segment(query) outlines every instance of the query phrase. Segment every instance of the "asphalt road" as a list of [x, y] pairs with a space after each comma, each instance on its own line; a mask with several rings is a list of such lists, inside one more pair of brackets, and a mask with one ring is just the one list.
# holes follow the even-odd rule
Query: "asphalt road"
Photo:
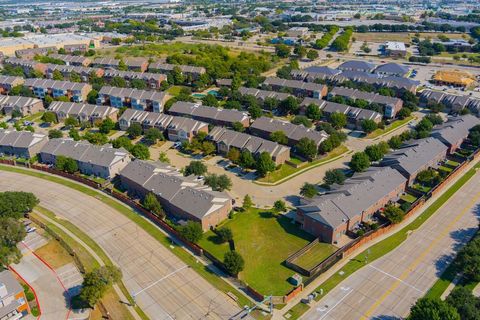
[[240, 311], [230, 298], [212, 286], [173, 254], [169, 250], [183, 250], [177, 247], [173, 249], [164, 247], [147, 233], [120, 213], [96, 199], [80, 192], [61, 185], [38, 178], [20, 174], [0, 171], [0, 191], [12, 190], [33, 192], [41, 200], [41, 205], [73, 223], [99, 244], [110, 257], [121, 269], [123, 273], [123, 280], [128, 290], [133, 293], [141, 292], [136, 297], [137, 303], [151, 319], [226, 319]]
[[418, 298], [422, 297], [436, 281], [452, 260], [455, 252], [472, 237], [478, 227], [480, 192], [480, 174], [476, 173], [460, 190], [425, 223], [410, 235], [399, 247], [383, 257], [367, 265], [346, 279], [310, 309], [302, 318], [314, 320], [373, 319], [400, 319], [408, 315], [410, 308]]

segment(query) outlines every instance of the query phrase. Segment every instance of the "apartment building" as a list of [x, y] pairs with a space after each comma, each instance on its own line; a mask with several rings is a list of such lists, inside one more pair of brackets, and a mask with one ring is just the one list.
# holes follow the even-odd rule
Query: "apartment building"
[[420, 102], [422, 106], [426, 106], [430, 103], [436, 103], [441, 104], [445, 106], [447, 110], [453, 113], [458, 113], [466, 108], [473, 112], [477, 114], [480, 109], [480, 99], [473, 97], [469, 96], [457, 95], [441, 91], [437, 91], [426, 89], [421, 92], [420, 97]]
[[29, 308], [26, 296], [24, 292], [23, 288], [19, 282], [14, 276], [10, 270], [7, 269], [0, 272], [0, 319], [4, 320], [9, 319], [19, 319], [29, 314]]
[[140, 80], [144, 81], [147, 87], [154, 89], [159, 89], [162, 82], [167, 80], [167, 76], [163, 74], [157, 73], [138, 72], [132, 71], [107, 70], [106, 70], [105, 69], [104, 76], [107, 81], [111, 81], [114, 77], [119, 77], [125, 80], [128, 86], [131, 86], [131, 80]]
[[255, 97], [259, 102], [263, 103], [267, 98], [275, 99], [279, 101], [283, 101], [289, 97], [294, 97], [294, 96], [288, 93], [278, 92], [274, 91], [262, 90], [254, 88], [240, 87], [237, 91], [243, 96], [245, 96], [250, 95]]
[[16, 50], [15, 53], [16, 57], [23, 59], [29, 60], [33, 60], [36, 55], [48, 55], [48, 54], [53, 52], [57, 52], [57, 48], [55, 46], [52, 46], [48, 47], [41, 47], [22, 49]]
[[148, 59], [140, 57], [132, 57], [130, 58], [125, 58], [124, 61], [128, 71], [140, 72], [144, 72], [147, 70], [149, 63], [148, 64]]
[[374, 70], [376, 66], [373, 64], [366, 61], [351, 60], [343, 63], [338, 66], [337, 69], [343, 71], [356, 71], [370, 73]]
[[94, 124], [104, 120], [108, 118], [116, 122], [117, 120], [119, 110], [117, 108], [81, 103], [69, 102], [54, 101], [50, 105], [48, 110], [56, 114], [58, 121], [63, 122], [67, 118], [71, 117], [77, 119], [80, 123], [89, 122], [92, 124]]
[[468, 114], [466, 115], [458, 116], [449, 118], [446, 122], [438, 126], [436, 126], [432, 133], [432, 136], [438, 139], [448, 147], [448, 153], [452, 154], [460, 147], [463, 142], [468, 136], [471, 129], [476, 126], [480, 124], [480, 119], [472, 115]]
[[72, 66], [79, 66], [88, 67], [92, 62], [92, 61], [89, 57], [79, 56], [60, 54], [49, 54], [49, 57], [63, 61], [65, 65]]
[[253, 122], [250, 127], [250, 133], [265, 139], [270, 139], [270, 135], [274, 132], [280, 131], [285, 133], [285, 134], [288, 139], [288, 146], [294, 146], [303, 138], [307, 138], [312, 140], [318, 148], [322, 142], [326, 140], [329, 136], [326, 132], [304, 127], [303, 125], [296, 125], [289, 122], [266, 117], [260, 117]]
[[214, 125], [231, 127], [235, 122], [241, 123], [244, 127], [248, 127], [250, 124], [250, 118], [246, 112], [236, 110], [213, 108], [215, 107], [202, 106], [202, 104], [179, 101], [174, 103], [168, 111], [169, 114], [178, 116], [189, 117], [196, 120], [206, 122]]
[[386, 155], [380, 164], [382, 166], [391, 167], [399, 171], [408, 181], [408, 185], [412, 185], [418, 173], [429, 168], [438, 168], [440, 162], [446, 158], [448, 147], [438, 139], [432, 137], [424, 139], [415, 141], [408, 144], [393, 152]]
[[64, 49], [67, 54], [72, 54], [76, 52], [82, 53], [82, 54], [86, 52], [89, 48], [90, 47], [86, 44], [66, 44], [65, 46], [64, 44]]
[[107, 86], [103, 86], [99, 92], [99, 96], [97, 99], [97, 105], [109, 105], [113, 107], [120, 108], [127, 106], [137, 110], [150, 110], [154, 112], [162, 112], [164, 104], [167, 95], [163, 92], [140, 90], [129, 88], [120, 88]]
[[0, 75], [0, 94], [8, 94], [12, 88], [21, 85], [23, 85], [24, 81], [25, 80], [21, 77], [13, 76], [8, 76]]
[[354, 101], [359, 100], [363, 100], [371, 104], [376, 104], [383, 107], [383, 113], [384, 117], [389, 118], [395, 118], [398, 112], [402, 109], [403, 105], [403, 100], [398, 98], [380, 95], [375, 93], [362, 91], [343, 87], [334, 87], [328, 94], [329, 99], [333, 97], [338, 96], [345, 98], [345, 99]]
[[104, 77], [104, 70], [100, 68], [96, 68], [86, 67], [80, 66], [66, 65], [46, 64], [45, 76], [49, 79], [53, 79], [54, 71], [58, 71], [62, 74], [64, 78], [70, 78], [73, 72], [79, 75], [82, 82], [88, 82], [90, 77], [92, 74], [98, 77]]
[[33, 70], [39, 72], [43, 75], [45, 74], [46, 68], [47, 68], [45, 64], [41, 63], [31, 60], [27, 60], [11, 57], [8, 58], [4, 60], [4, 65], [9, 65], [13, 67], [20, 67], [23, 71], [24, 73], [28, 75]]
[[120, 61], [119, 59], [107, 58], [103, 58], [105, 57], [101, 58], [96, 58], [92, 61], [91, 66], [93, 67], [97, 67], [105, 69], [118, 69], [118, 68]]
[[86, 141], [76, 141], [69, 139], [52, 139], [40, 150], [39, 157], [39, 161], [46, 164], [51, 164], [55, 165], [58, 156], [63, 156], [71, 158], [77, 162], [79, 170], [82, 174], [97, 176], [106, 179], [111, 179], [123, 169], [131, 160], [129, 153], [123, 149], [116, 149], [109, 145], [105, 145], [101, 146], [93, 145]]
[[407, 179], [395, 169], [387, 167], [383, 168], [373, 167], [364, 172], [356, 174], [351, 178], [346, 180], [343, 185], [336, 185], [332, 186], [331, 190], [323, 194], [310, 199], [302, 199], [301, 204], [297, 207], [296, 216], [296, 220], [306, 232], [320, 238], [321, 241], [329, 243], [337, 243], [343, 235], [352, 230], [360, 223], [370, 221], [374, 214], [386, 206], [389, 202], [396, 201], [404, 191], [406, 187]]
[[167, 131], [168, 139], [172, 141], [187, 141], [191, 142], [196, 135], [201, 132], [208, 133], [208, 125], [207, 123], [195, 120], [189, 118], [173, 116], [172, 120], [167, 127]]
[[287, 91], [298, 97], [308, 97], [320, 99], [327, 95], [328, 90], [327, 86], [311, 82], [307, 82], [295, 80], [288, 80], [280, 78], [274, 77], [267, 77], [263, 83], [264, 89], [270, 88], [275, 91]]
[[150, 192], [155, 194], [166, 214], [172, 218], [178, 220], [191, 220], [201, 223], [203, 231], [208, 231], [211, 227], [215, 227], [227, 218], [229, 213], [232, 208], [232, 199], [227, 193], [213, 191], [193, 176], [185, 177], [176, 169], [160, 162], [141, 161], [137, 159], [129, 163], [119, 174], [120, 184], [132, 197], [136, 197], [142, 199]]
[[206, 69], [202, 67], [191, 66], [187, 65], [177, 65], [160, 62], [151, 63], [148, 68], [150, 72], [171, 73], [176, 66], [184, 76], [189, 77], [193, 80], [196, 80], [200, 78], [200, 76], [206, 73]]
[[235, 148], [240, 151], [247, 150], [255, 156], [259, 156], [262, 152], [268, 152], [272, 159], [277, 165], [282, 164], [290, 159], [290, 148], [262, 138], [239, 132], [219, 127], [214, 127], [207, 137], [207, 139], [215, 143], [219, 154], [227, 155], [231, 148]]
[[92, 90], [92, 85], [85, 83], [78, 83], [66, 81], [60, 81], [47, 79], [29, 78], [31, 79], [26, 79], [24, 85], [32, 90], [35, 96], [43, 100], [47, 94], [55, 98], [65, 96], [71, 99], [75, 102], [82, 102], [87, 100], [88, 93]]
[[31, 115], [44, 110], [43, 101], [39, 99], [27, 97], [19, 96], [10, 96], [0, 95], [0, 112], [4, 114], [9, 115], [15, 110], [19, 111], [21, 113], [22, 117], [27, 115]]
[[33, 157], [45, 146], [48, 141], [48, 137], [43, 134], [34, 133], [27, 131], [20, 131], [0, 129], [0, 153], [17, 157], [29, 159]]

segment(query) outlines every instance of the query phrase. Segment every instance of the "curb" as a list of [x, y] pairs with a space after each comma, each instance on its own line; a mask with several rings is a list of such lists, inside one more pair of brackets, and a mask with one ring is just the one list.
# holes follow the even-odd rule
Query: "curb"
[[[39, 315], [36, 319], [40, 319], [42, 313], [40, 305], [37, 294], [34, 288], [11, 266], [8, 266], [8, 268], [18, 276], [21, 280], [27, 284], [27, 285], [32, 291], [35, 297], [35, 300], [39, 311]], [[28, 305], [28, 300], [27, 303]]]

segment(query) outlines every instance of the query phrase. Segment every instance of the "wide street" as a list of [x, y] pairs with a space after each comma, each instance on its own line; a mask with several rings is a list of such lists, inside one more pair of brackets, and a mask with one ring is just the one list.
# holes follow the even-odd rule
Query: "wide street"
[[42, 206], [52, 211], [58, 216], [68, 220], [76, 225], [99, 245], [121, 269], [123, 274], [123, 280], [127, 288], [132, 294], [136, 294], [136, 300], [138, 304], [150, 319], [227, 319], [241, 310], [228, 296], [216, 289], [194, 271], [188, 267], [169, 250], [183, 250], [178, 247], [166, 248], [146, 232], [126, 217], [97, 199], [75, 190], [49, 181], [22, 174], [0, 171], [0, 191], [14, 190], [18, 191], [33, 192], [40, 200]]
[[480, 194], [480, 175], [478, 171], [464, 186], [451, 197], [449, 201], [418, 229], [409, 235], [407, 239], [397, 249], [367, 265], [346, 279], [322, 299], [313, 305], [309, 312], [304, 315], [302, 319], [320, 320], [363, 319], [397, 319], [405, 317], [416, 300], [424, 295], [435, 282], [446, 268], [457, 250], [468, 241], [475, 232], [478, 226]]

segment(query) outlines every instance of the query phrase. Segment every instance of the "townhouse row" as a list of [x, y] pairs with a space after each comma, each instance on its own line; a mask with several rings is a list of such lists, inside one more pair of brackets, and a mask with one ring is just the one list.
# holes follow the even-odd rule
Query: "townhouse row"
[[413, 184], [418, 173], [429, 168], [437, 168], [444, 159], [455, 151], [467, 137], [471, 128], [480, 123], [479, 119], [471, 115], [453, 118], [435, 129], [431, 137], [411, 142], [385, 156], [378, 166], [370, 168], [364, 172], [355, 174], [342, 185], [333, 185], [330, 191], [310, 199], [302, 199], [296, 211], [296, 220], [302, 227], [306, 231], [328, 243], [336, 243], [349, 231], [353, 230], [362, 222], [369, 222], [375, 213], [381, 211], [389, 203], [396, 202], [405, 191], [408, 186]]
[[38, 161], [45, 164], [55, 165], [61, 155], [75, 160], [81, 173], [87, 175], [92, 175], [108, 179], [118, 177], [122, 188], [126, 190], [133, 198], [143, 199], [147, 193], [153, 193], [158, 199], [166, 213], [177, 220], [191, 220], [199, 222], [204, 232], [226, 219], [232, 208], [233, 200], [227, 193], [213, 191], [200, 180], [193, 176], [183, 177], [179, 170], [159, 162], [132, 160], [130, 155], [125, 149], [116, 149], [109, 145], [97, 146], [84, 141], [76, 141], [69, 139], [50, 139], [45, 135], [22, 131], [6, 130], [0, 129], [0, 153], [26, 158], [31, 158], [38, 155]]

